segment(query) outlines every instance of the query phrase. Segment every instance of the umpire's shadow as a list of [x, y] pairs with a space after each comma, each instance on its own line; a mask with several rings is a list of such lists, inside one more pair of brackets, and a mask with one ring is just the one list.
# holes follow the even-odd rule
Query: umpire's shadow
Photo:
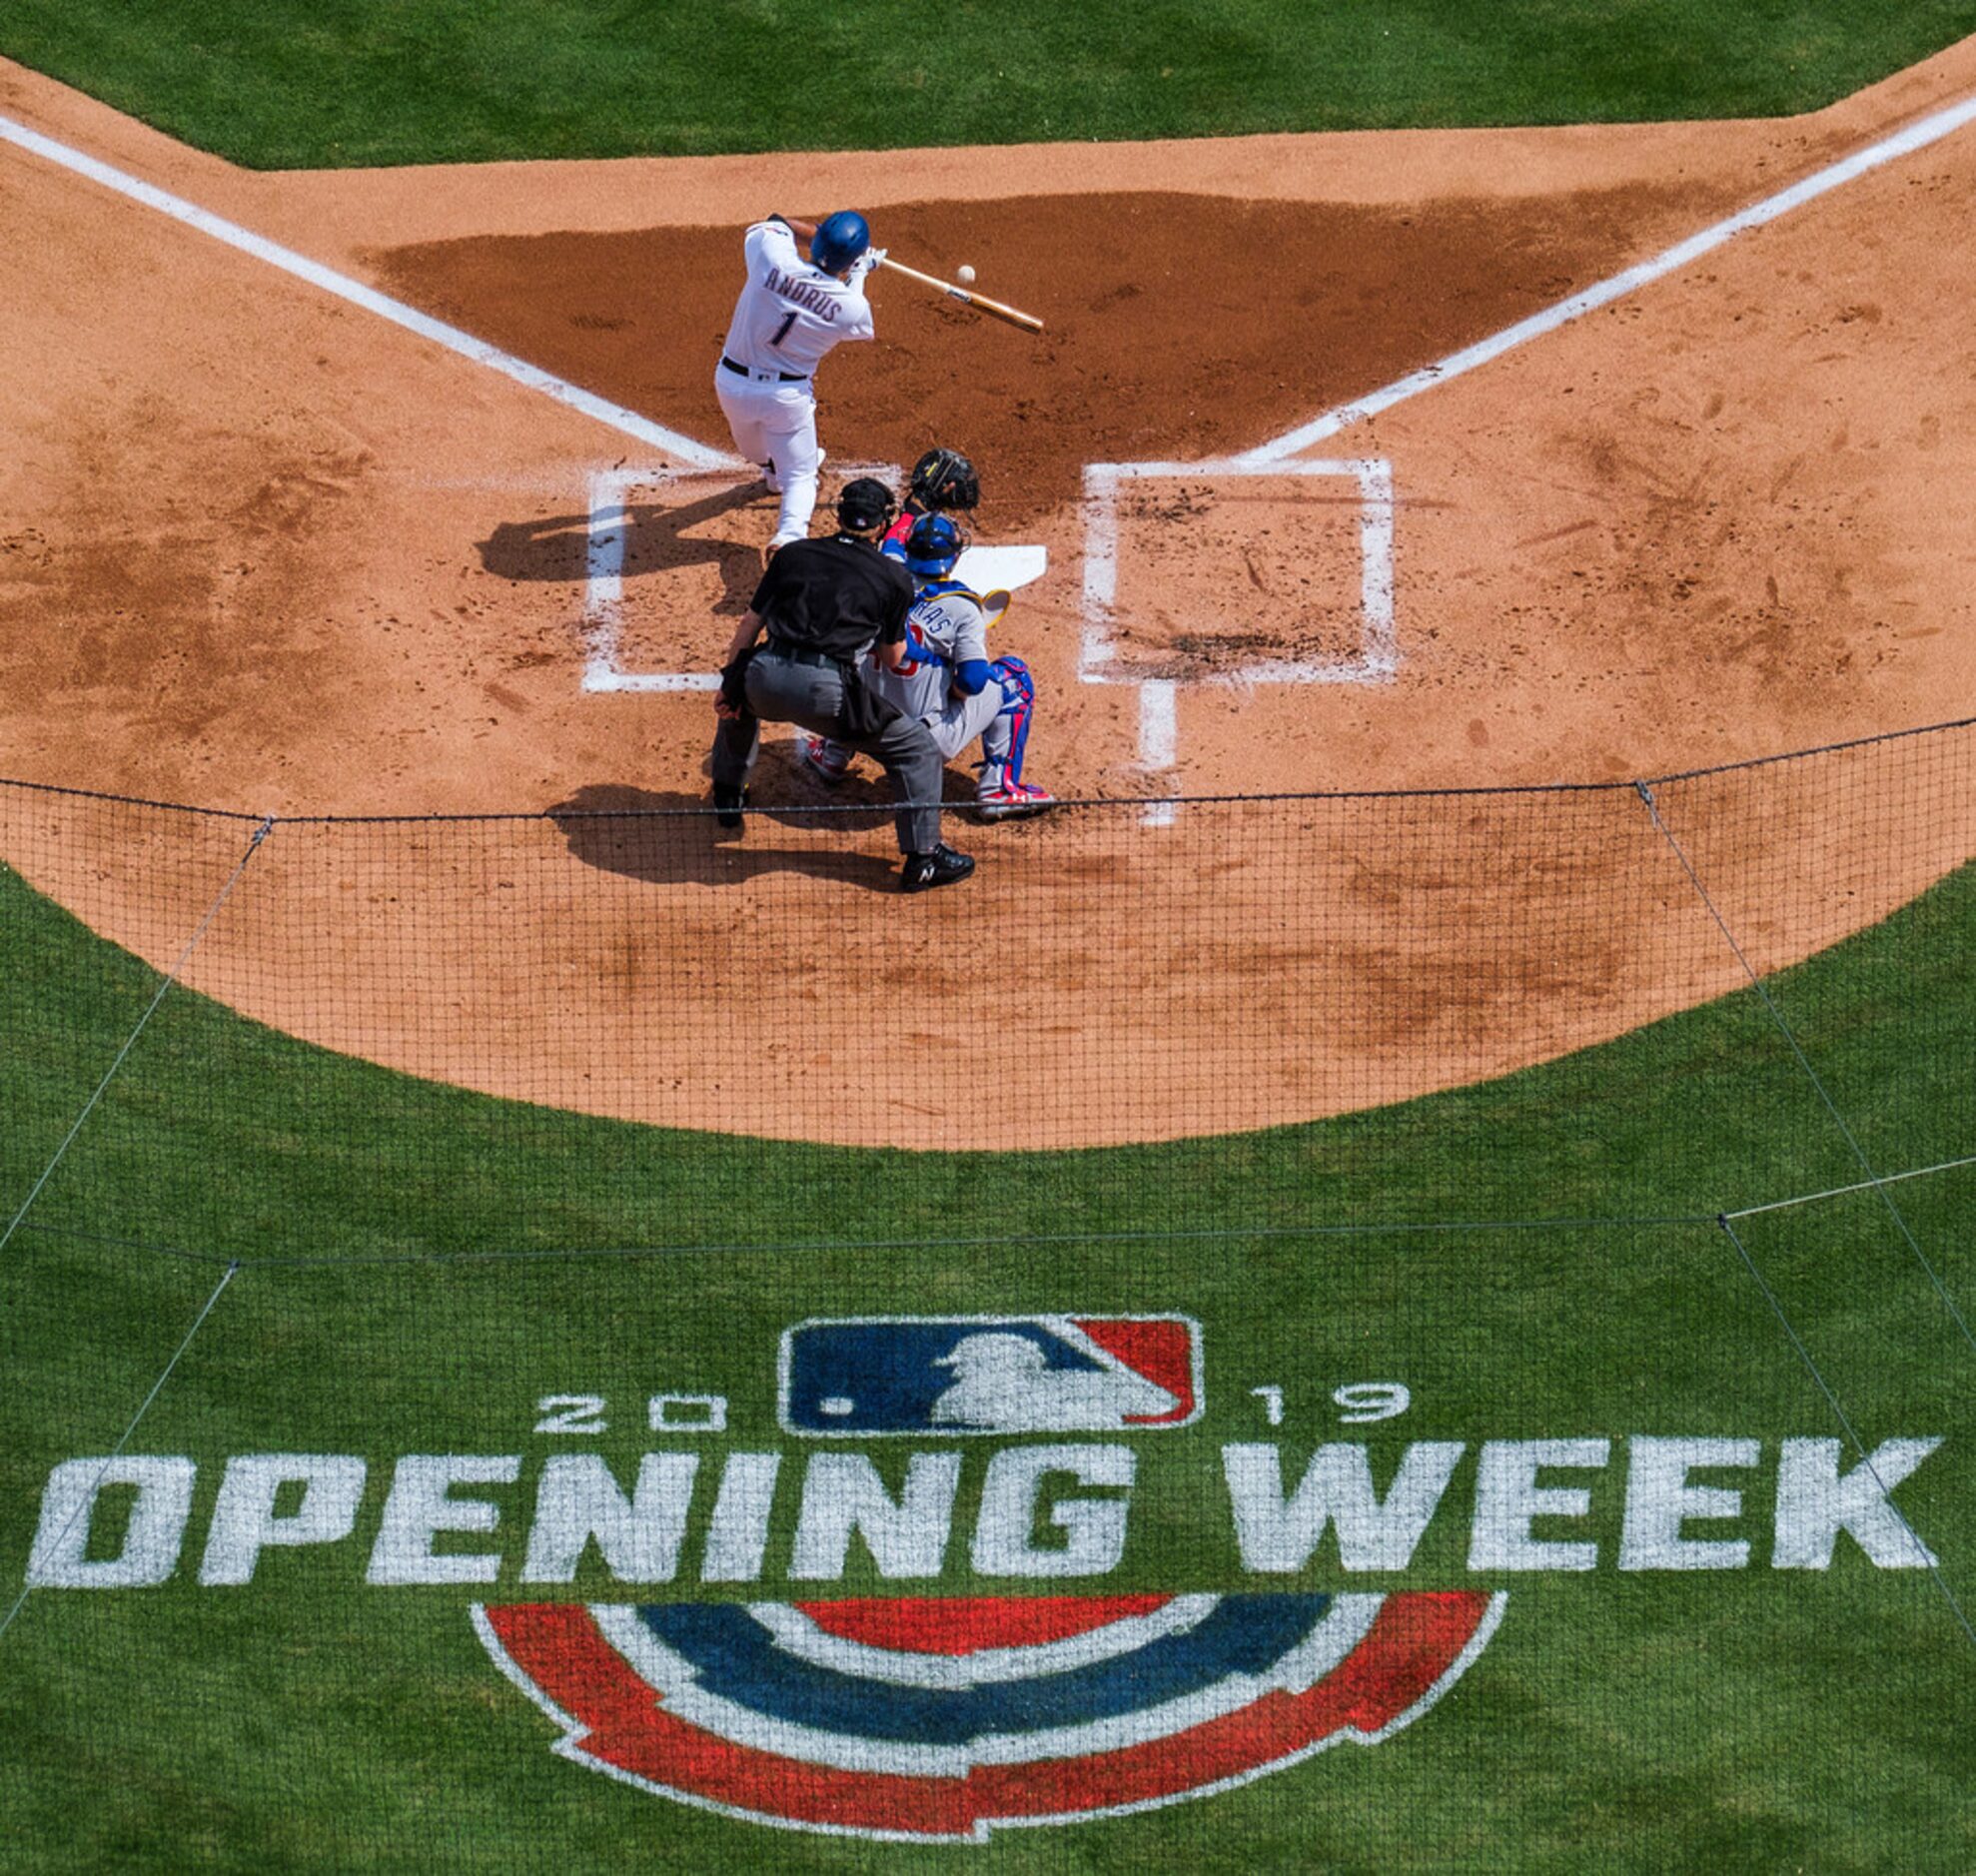
[[[759, 480], [721, 487], [697, 499], [674, 505], [630, 501], [624, 508], [623, 578], [709, 563], [719, 568], [725, 590], [714, 608], [716, 614], [737, 614], [746, 609], [759, 581], [763, 565], [759, 545], [724, 534], [690, 537], [686, 530], [767, 498]], [[477, 543], [486, 571], [508, 580], [580, 582], [588, 576], [592, 520], [588, 512], [497, 524], [488, 538]]]
[[[748, 810], [743, 831], [721, 830], [710, 811], [707, 794], [649, 790], [626, 784], [587, 784], [548, 811], [574, 858], [586, 865], [648, 883], [732, 886], [776, 872], [798, 873], [869, 891], [896, 891], [896, 855], [859, 851], [856, 844], [875, 827], [883, 827], [889, 847], [891, 824], [888, 799], [874, 799], [872, 813], [819, 813], [790, 798], [803, 789], [769, 764], [765, 750], [751, 793], [779, 804]], [[841, 844], [775, 844], [777, 826], [800, 827], [839, 837]]]

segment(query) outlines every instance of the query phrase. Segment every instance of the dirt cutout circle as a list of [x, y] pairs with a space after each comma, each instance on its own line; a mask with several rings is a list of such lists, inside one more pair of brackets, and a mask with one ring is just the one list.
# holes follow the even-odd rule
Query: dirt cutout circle
[[[704, 800], [705, 695], [597, 686], [596, 488], [624, 491], [612, 670], [708, 670], [749, 590], [773, 511], [738, 470], [699, 470], [87, 180], [13, 148], [1, 155], [19, 257], [0, 289], [11, 339], [0, 767], [20, 779], [293, 814], [555, 810], [533, 823], [275, 829], [186, 970], [189, 984], [309, 1040], [486, 1092], [672, 1125], [862, 1144], [1010, 1149], [1160, 1139], [1296, 1121], [1482, 1078], [1621, 1031], [1741, 981], [1630, 796], [1185, 809], [1164, 824], [1133, 804], [952, 836], [983, 860], [969, 886], [908, 906], [889, 891], [889, 832], [793, 817], [759, 819], [737, 845], [667, 811]], [[1116, 659], [1088, 679], [1089, 465], [1227, 458], [1461, 351], [1976, 87], [1967, 46], [1816, 117], [1788, 122], [805, 159], [799, 201], [781, 161], [520, 165], [401, 174], [246, 176], [12, 67], [0, 69], [9, 114], [722, 452], [710, 381], [747, 219], [858, 202], [897, 253], [1043, 314], [1040, 342], [881, 276], [878, 345], [835, 354], [820, 386], [832, 469], [958, 443], [984, 470], [983, 535], [1049, 550], [997, 636], [1037, 672], [1031, 775], [1076, 797], [1460, 787], [1654, 773], [1940, 718], [1975, 676], [1959, 544], [1972, 536], [1976, 400], [1960, 334], [1976, 144], [1962, 133], [1885, 166], [1601, 310], [1287, 459], [1272, 478], [1180, 477], [1119, 505]], [[1898, 905], [1969, 852], [1967, 827], [1905, 814], [1890, 758], [1854, 758], [1848, 817], [1821, 815], [1800, 786], [1689, 792], [1690, 828], [1766, 965], [1798, 957]], [[9, 795], [5, 855], [107, 936], [169, 964], [210, 901], [229, 831]], [[1294, 469], [1317, 457], [1392, 466], [1395, 660], [1360, 683], [1257, 680], [1270, 663], [1348, 664], [1362, 647], [1357, 491]], [[818, 1012], [847, 986], [887, 1012], [846, 1052]], [[765, 754], [756, 797], [822, 804], [778, 741]], [[1852, 889], [1792, 898], [1779, 881], [1823, 878]]]

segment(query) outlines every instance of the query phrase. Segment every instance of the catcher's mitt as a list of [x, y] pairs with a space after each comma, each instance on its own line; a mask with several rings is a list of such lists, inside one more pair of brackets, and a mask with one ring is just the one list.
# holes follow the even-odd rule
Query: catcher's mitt
[[924, 454], [913, 467], [909, 482], [909, 500], [921, 511], [973, 510], [980, 499], [979, 481], [971, 462], [957, 451], [939, 447]]

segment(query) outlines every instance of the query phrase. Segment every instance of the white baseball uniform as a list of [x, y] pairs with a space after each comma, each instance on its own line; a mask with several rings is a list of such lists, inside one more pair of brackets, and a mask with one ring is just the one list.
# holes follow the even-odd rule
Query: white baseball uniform
[[812, 376], [823, 357], [838, 343], [875, 337], [871, 309], [861, 287], [866, 267], [861, 261], [846, 281], [811, 265], [801, 255], [792, 229], [776, 219], [751, 225], [744, 240], [746, 273], [714, 376], [715, 391], [738, 453], [762, 467], [770, 487], [782, 500], [771, 547], [806, 536], [815, 504], [821, 457], [817, 444]]

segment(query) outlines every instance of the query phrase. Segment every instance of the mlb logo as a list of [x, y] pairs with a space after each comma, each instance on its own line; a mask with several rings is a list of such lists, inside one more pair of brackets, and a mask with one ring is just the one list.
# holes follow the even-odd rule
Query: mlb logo
[[812, 1319], [784, 1331], [778, 1377], [778, 1418], [783, 1430], [800, 1435], [904, 1436], [1161, 1430], [1188, 1425], [1203, 1409], [1200, 1328], [1183, 1316], [1107, 1317], [1046, 1316]]

